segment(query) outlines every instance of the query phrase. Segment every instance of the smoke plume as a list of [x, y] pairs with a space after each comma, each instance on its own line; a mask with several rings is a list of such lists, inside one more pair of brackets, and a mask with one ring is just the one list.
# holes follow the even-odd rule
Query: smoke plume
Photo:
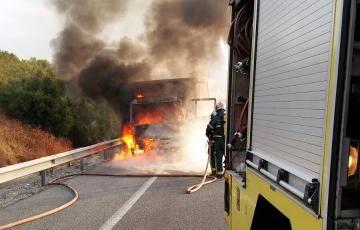
[[224, 1], [212, 0], [187, 0], [183, 1], [169, 0], [162, 0], [160, 1], [154, 1], [150, 11], [148, 12], [148, 16], [146, 36], [153, 65], [163, 65], [168, 73], [173, 74], [180, 73], [192, 76], [207, 77], [202, 76], [205, 72], [203, 64], [207, 62], [213, 62], [217, 57], [217, 48], [219, 40], [223, 38], [226, 33], [226, 5]]
[[[107, 100], [118, 113], [126, 113], [125, 108], [129, 96], [126, 87], [126, 83], [142, 80], [165, 78], [188, 77], [197, 77], [206, 78], [210, 70], [204, 67], [218, 58], [218, 42], [225, 39], [228, 21], [227, 16], [227, 6], [226, 1], [214, 0], [153, 0], [146, 12], [144, 18], [145, 29], [139, 38], [119, 37], [116, 45], [110, 44], [98, 37], [108, 25], [123, 20], [124, 15], [128, 14], [128, 6], [135, 1], [125, 0], [109, 0], [105, 1], [91, 0], [53, 0], [53, 4], [65, 20], [64, 28], [53, 42], [55, 67], [60, 76], [78, 84], [74, 89], [79, 88], [82, 94], [95, 100]], [[135, 13], [132, 17], [138, 17]]]

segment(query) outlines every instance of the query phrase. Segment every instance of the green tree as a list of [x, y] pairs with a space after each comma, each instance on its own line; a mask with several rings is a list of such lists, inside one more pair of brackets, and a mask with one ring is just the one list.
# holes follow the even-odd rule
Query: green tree
[[56, 78], [55, 72], [52, 65], [47, 60], [38, 60], [34, 58], [27, 60], [20, 60], [15, 55], [0, 50], [0, 110], [5, 111], [8, 115], [21, 121], [41, 128], [50, 132], [58, 136], [68, 137], [76, 147], [88, 145], [117, 137], [120, 133], [120, 125], [116, 116], [110, 107], [104, 103], [98, 103], [85, 99], [71, 103], [65, 92], [65, 82]]
[[40, 77], [55, 77], [55, 73], [53, 67], [48, 61], [44, 60], [38, 60], [34, 58], [30, 58], [32, 59], [22, 61], [23, 63], [27, 68], [31, 76]]
[[19, 81], [11, 81], [4, 85], [0, 86], [0, 106], [12, 117], [27, 123], [34, 125], [51, 132], [58, 136], [67, 136], [73, 124], [73, 118], [70, 101], [68, 99], [65, 95], [65, 87], [63, 82], [52, 77], [32, 77], [34, 78], [23, 79]]
[[52, 66], [48, 61], [44, 60], [40, 60], [33, 58], [26, 60], [20, 60], [13, 54], [4, 51], [0, 51], [0, 85], [6, 83], [10, 81], [16, 81], [34, 77], [55, 77], [54, 70]]
[[22, 62], [13, 54], [7, 53], [9, 52], [0, 51], [0, 85], [10, 81], [18, 80], [26, 78], [30, 75], [26, 65]]
[[84, 100], [73, 103], [74, 124], [70, 132], [69, 136], [73, 143], [77, 147], [84, 146], [97, 143], [102, 141], [111, 139], [120, 136], [120, 124], [114, 113], [110, 107], [105, 103], [97, 104], [89, 100]]

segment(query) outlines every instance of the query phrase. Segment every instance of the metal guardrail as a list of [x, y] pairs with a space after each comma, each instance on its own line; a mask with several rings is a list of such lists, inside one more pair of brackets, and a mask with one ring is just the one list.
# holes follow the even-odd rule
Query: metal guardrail
[[48, 169], [60, 165], [95, 154], [121, 145], [121, 141], [118, 139], [107, 141], [89, 146], [80, 148], [65, 152], [33, 160], [13, 165], [0, 168], [0, 184], [6, 182], [25, 176], [35, 173], [40, 172], [44, 172]]

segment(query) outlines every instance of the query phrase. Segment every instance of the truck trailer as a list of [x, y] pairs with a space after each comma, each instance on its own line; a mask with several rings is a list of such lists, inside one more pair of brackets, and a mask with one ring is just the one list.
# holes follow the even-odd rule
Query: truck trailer
[[[316, 229], [360, 229], [360, 172], [359, 168], [360, 124], [360, 2], [355, 0], [230, 0], [232, 22], [229, 34], [230, 54], [229, 61], [228, 94], [227, 148], [225, 162], [225, 218], [228, 224], [228, 229], [293, 229], [297, 230]], [[240, 138], [231, 139], [235, 132], [241, 132]]]

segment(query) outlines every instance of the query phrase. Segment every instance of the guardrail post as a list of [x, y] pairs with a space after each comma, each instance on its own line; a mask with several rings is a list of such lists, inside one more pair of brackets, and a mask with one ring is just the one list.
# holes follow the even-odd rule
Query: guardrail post
[[80, 171], [84, 171], [85, 165], [84, 158], [81, 158], [80, 161]]
[[48, 171], [44, 170], [40, 172], [41, 182], [41, 186], [44, 186], [48, 184], [47, 173], [47, 172]]
[[112, 149], [108, 149], [110, 150], [106, 150], [106, 160], [111, 160], [114, 152], [116, 150]]
[[54, 168], [53, 167], [49, 169], [49, 174], [52, 178], [54, 172]]
[[111, 149], [105, 150], [104, 153], [104, 160], [111, 160], [113, 157], [115, 149], [113, 148]]

